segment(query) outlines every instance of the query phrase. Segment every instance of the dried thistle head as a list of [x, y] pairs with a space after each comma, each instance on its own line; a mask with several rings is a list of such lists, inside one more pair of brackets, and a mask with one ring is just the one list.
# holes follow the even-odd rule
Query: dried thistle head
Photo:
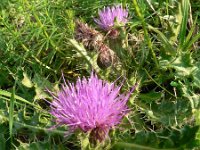
[[97, 49], [99, 48], [99, 44], [101, 44], [102, 43], [104, 39], [103, 35], [94, 29], [93, 29], [86, 24], [79, 21], [76, 21], [75, 38], [78, 42], [82, 42], [84, 46], [88, 49], [92, 50], [93, 49]]
[[[88, 26], [88, 25], [83, 23], [79, 21], [76, 21], [76, 24], [75, 37], [78, 42], [82, 42], [84, 46], [88, 49], [93, 50], [93, 49], [97, 51], [99, 54], [98, 53], [97, 63], [100, 68], [104, 69], [112, 65], [116, 57], [115, 53], [105, 44], [103, 43], [104, 41], [104, 37], [102, 34]], [[118, 36], [118, 33], [114, 33], [116, 32], [114, 30], [112, 34], [112, 31], [110, 34], [114, 37]]]

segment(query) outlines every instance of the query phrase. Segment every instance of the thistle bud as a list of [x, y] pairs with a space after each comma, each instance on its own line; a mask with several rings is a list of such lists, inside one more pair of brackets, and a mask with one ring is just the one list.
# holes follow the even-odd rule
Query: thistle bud
[[97, 59], [97, 63], [100, 68], [105, 69], [112, 65], [114, 61], [114, 53], [109, 47], [104, 44], [102, 44], [99, 49], [99, 54]]

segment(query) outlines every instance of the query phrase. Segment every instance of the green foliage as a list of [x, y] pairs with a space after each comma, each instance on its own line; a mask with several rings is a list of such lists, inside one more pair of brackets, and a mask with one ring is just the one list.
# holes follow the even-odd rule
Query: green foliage
[[[161, 132], [146, 132], [142, 131], [135, 134], [134, 139], [132, 139], [132, 137], [127, 138], [129, 139], [123, 139], [123, 141], [121, 142], [117, 142], [113, 149], [127, 149], [127, 150], [131, 149], [146, 150], [156, 150], [160, 149], [167, 150], [175, 150], [190, 149], [197, 146], [195, 140], [195, 133], [197, 132], [198, 128], [197, 126], [193, 127], [186, 126], [181, 129], [166, 129]], [[129, 136], [129, 134], [127, 134], [126, 137]], [[128, 142], [123, 142], [126, 141]]]

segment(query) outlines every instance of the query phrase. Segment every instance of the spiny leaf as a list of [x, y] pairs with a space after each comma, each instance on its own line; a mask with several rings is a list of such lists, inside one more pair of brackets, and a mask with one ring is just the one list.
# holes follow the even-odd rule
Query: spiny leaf
[[125, 137], [127, 142], [122, 141], [118, 142], [114, 145], [114, 149], [119, 150], [128, 149], [133, 150], [131, 149], [144, 150], [176, 150], [189, 149], [192, 147], [196, 147], [196, 143], [193, 143], [194, 138], [195, 140], [196, 132], [199, 127], [197, 126], [192, 127], [188, 126], [185, 126], [181, 128], [173, 128], [163, 129], [163, 130], [156, 133], [156, 132], [145, 131], [137, 132], [134, 137], [132, 137], [129, 135], [128, 134], [129, 137]]
[[171, 58], [171, 57], [168, 59], [163, 58], [160, 60], [160, 64], [161, 68], [166, 69], [172, 69], [172, 68], [176, 70], [175, 75], [180, 78], [188, 77], [188, 76], [192, 75], [197, 68], [194, 64], [194, 61], [192, 57], [191, 58], [191, 53], [182, 53], [176, 58]]

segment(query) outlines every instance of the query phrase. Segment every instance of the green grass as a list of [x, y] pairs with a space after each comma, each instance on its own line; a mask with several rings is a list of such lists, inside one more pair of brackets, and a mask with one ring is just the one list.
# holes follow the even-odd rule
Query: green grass
[[[131, 112], [123, 120], [119, 127], [113, 129], [110, 133], [110, 141], [105, 141], [108, 143], [98, 145], [95, 149], [132, 149], [143, 150], [164, 149], [168, 150], [197, 149], [200, 147], [200, 102], [200, 57], [199, 44], [200, 6], [198, 0], [191, 1], [187, 0], [158, 0], [146, 1], [128, 0], [124, 1], [116, 0], [101, 1], [85, 0], [1, 0], [0, 3], [0, 149], [17, 149], [21, 150], [28, 149], [32, 150], [51, 149], [91, 149], [87, 134], [80, 134], [78, 131], [68, 136], [65, 136], [66, 126], [50, 129], [55, 123], [52, 116], [49, 113], [49, 105], [44, 99], [51, 101], [52, 97], [46, 92], [46, 88], [57, 91], [62, 83], [62, 71], [65, 78], [71, 82], [75, 82], [78, 77], [89, 76], [91, 70], [97, 71], [98, 76], [103, 79], [109, 81], [114, 81], [121, 76], [118, 82], [125, 80], [122, 91], [128, 91], [137, 81], [138, 85], [137, 90], [133, 93], [128, 103]], [[101, 69], [97, 64], [98, 52], [86, 49], [82, 43], [77, 42], [74, 38], [75, 27], [77, 19], [82, 21], [99, 31], [104, 35], [106, 34], [98, 28], [94, 21], [98, 14], [98, 10], [106, 6], [111, 6], [119, 2], [128, 7], [130, 20], [117, 41], [112, 41], [107, 37], [104, 42], [112, 49], [118, 57], [118, 63], [111, 66], [105, 69]]]

